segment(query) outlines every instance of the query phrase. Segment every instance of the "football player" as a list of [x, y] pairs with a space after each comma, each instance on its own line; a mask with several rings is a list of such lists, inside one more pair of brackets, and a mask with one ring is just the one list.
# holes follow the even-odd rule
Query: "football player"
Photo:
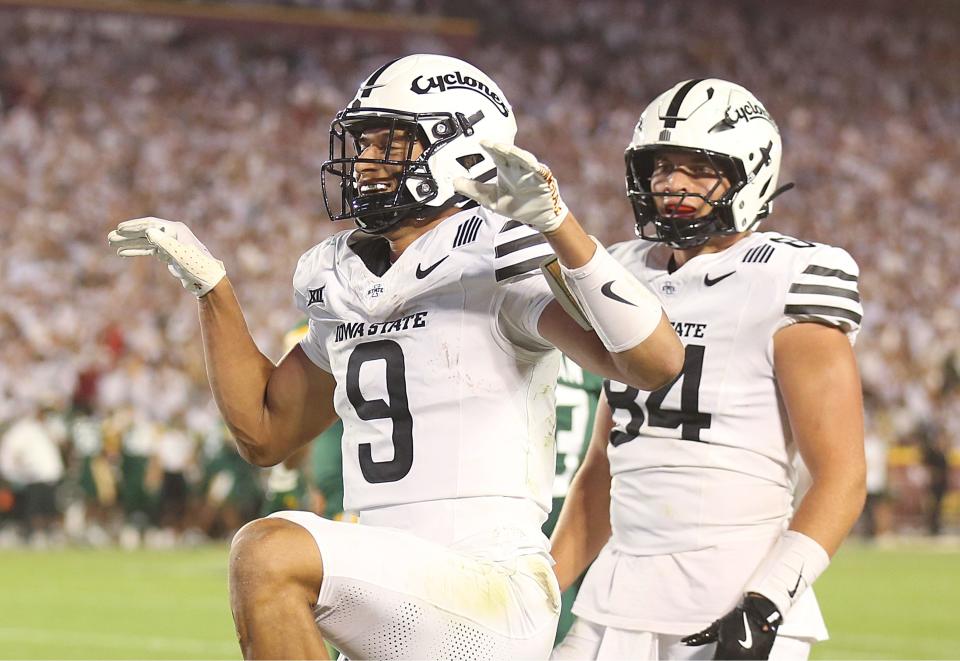
[[[628, 190], [640, 239], [616, 245], [609, 251], [655, 292], [685, 345], [684, 369], [674, 381], [660, 389], [637, 388], [615, 379], [606, 380], [590, 449], [573, 483], [553, 538], [559, 583], [566, 588], [594, 557], [573, 609], [578, 618], [554, 659], [656, 658], [807, 658], [811, 644], [827, 634], [811, 587], [857, 518], [865, 496], [861, 389], [852, 346], [862, 317], [856, 262], [843, 249], [757, 230], [757, 223], [771, 212], [781, 160], [781, 140], [776, 124], [760, 101], [742, 87], [719, 79], [683, 81], [654, 100], [644, 112], [625, 154]], [[794, 456], [800, 452], [813, 481], [795, 512], [791, 504]]]
[[[559, 594], [541, 527], [549, 510], [554, 469], [554, 390], [561, 348], [589, 370], [641, 388], [656, 389], [678, 374], [684, 350], [657, 299], [582, 230], [563, 202], [551, 172], [528, 153], [513, 146], [516, 124], [511, 106], [495, 82], [465, 61], [436, 55], [412, 55], [385, 64], [370, 75], [331, 125], [330, 158], [323, 166], [324, 199], [334, 220], [353, 219], [359, 228], [338, 233], [302, 255], [294, 276], [295, 302], [309, 319], [309, 334], [275, 366], [254, 344], [224, 268], [183, 224], [151, 218], [123, 222], [109, 237], [122, 256], [157, 255], [198, 299], [207, 370], [215, 398], [245, 457], [253, 463], [272, 466], [312, 439], [339, 416], [343, 420], [344, 507], [360, 512], [360, 525], [330, 521], [308, 512], [282, 512], [246, 525], [233, 539], [230, 563], [231, 604], [244, 657], [324, 658], [323, 636], [350, 658], [547, 658], [555, 636]], [[575, 320], [554, 299], [538, 268], [554, 252], [582, 317]]]

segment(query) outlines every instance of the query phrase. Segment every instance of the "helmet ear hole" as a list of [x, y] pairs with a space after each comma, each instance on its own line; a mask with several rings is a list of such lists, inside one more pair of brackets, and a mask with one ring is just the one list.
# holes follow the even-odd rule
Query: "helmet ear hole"
[[482, 161], [484, 158], [483, 154], [476, 153], [458, 157], [456, 160], [464, 169], [469, 170]]
[[435, 183], [431, 180], [424, 180], [419, 183], [416, 188], [417, 193], [425, 197], [431, 194], [436, 192], [437, 188]]
[[434, 138], [439, 139], [447, 138], [454, 134], [456, 130], [456, 126], [452, 120], [447, 119], [436, 123], [431, 130]]

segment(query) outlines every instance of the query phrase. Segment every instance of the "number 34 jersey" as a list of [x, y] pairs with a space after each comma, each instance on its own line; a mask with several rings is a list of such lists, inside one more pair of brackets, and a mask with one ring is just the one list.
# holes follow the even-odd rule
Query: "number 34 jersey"
[[783, 526], [792, 515], [793, 465], [796, 450], [779, 396], [773, 366], [773, 336], [779, 329], [802, 321], [834, 326], [854, 341], [862, 318], [856, 263], [845, 250], [772, 233], [753, 233], [721, 252], [699, 255], [671, 273], [667, 268], [670, 252], [665, 246], [635, 240], [615, 245], [609, 251], [654, 291], [686, 348], [683, 370], [674, 382], [656, 392], [643, 392], [616, 382], [605, 382], [604, 389], [615, 419], [608, 450], [612, 476], [611, 509], [614, 547], [628, 554], [643, 555], [689, 551], [716, 545], [726, 539], [763, 536]]
[[[309, 332], [300, 345], [311, 360], [336, 378], [334, 405], [343, 422], [344, 508], [361, 511], [361, 522], [395, 526], [447, 543], [511, 522], [537, 533], [549, 510], [555, 461], [554, 392], [560, 356], [536, 331], [539, 315], [552, 298], [538, 265], [551, 251], [542, 235], [518, 223], [478, 208], [453, 215], [412, 243], [392, 266], [371, 267], [370, 247], [383, 252], [384, 240], [354, 231], [340, 232], [303, 255], [294, 278], [295, 301], [309, 316]], [[448, 530], [436, 533], [439, 518], [448, 520]]]

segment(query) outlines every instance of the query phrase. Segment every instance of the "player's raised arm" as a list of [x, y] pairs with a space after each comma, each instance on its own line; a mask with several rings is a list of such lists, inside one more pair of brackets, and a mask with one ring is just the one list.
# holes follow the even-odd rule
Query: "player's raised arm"
[[587, 234], [560, 197], [557, 184], [550, 170], [530, 153], [515, 146], [481, 142], [496, 163], [498, 175], [494, 183], [482, 183], [463, 178], [455, 180], [456, 190], [497, 213], [524, 223], [543, 233], [559, 259], [561, 284], [595, 333], [587, 333], [555, 304], [551, 304], [540, 318], [539, 328], [544, 337], [587, 369], [646, 390], [654, 390], [669, 382], [682, 369], [684, 350], [655, 296], [607, 253], [601, 244]]
[[168, 265], [168, 270], [192, 293], [198, 297], [201, 328], [207, 373], [215, 399], [226, 422], [235, 436], [241, 455], [252, 463], [263, 466], [276, 464], [322, 431], [335, 417], [332, 406], [333, 378], [310, 361], [299, 347], [295, 347], [277, 367], [259, 350], [249, 332], [241, 309], [222, 263], [211, 255], [185, 224], [154, 218], [143, 218], [122, 222], [107, 238], [122, 257], [153, 255]]

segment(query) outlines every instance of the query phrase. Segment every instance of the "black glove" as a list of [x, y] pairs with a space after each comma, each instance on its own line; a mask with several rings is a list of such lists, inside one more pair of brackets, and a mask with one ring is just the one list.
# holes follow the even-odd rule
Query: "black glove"
[[689, 646], [699, 646], [717, 642], [714, 659], [734, 659], [767, 660], [776, 638], [777, 630], [783, 619], [776, 607], [768, 598], [756, 593], [748, 593], [737, 607], [702, 631], [682, 638], [681, 642]]

